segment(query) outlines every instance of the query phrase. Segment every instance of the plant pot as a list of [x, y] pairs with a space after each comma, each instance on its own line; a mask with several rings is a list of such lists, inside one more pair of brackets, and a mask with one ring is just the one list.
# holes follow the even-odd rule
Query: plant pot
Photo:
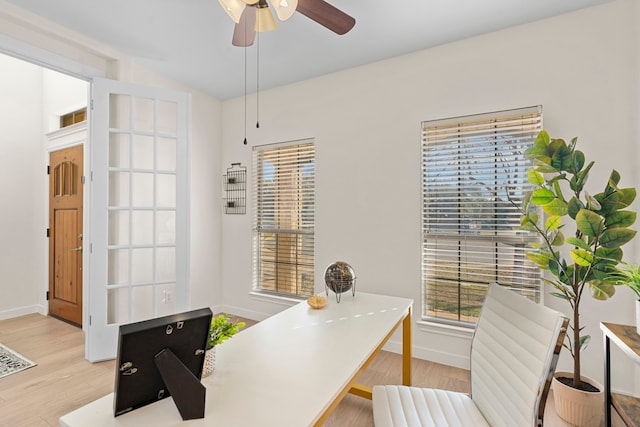
[[579, 390], [565, 384], [557, 380], [558, 377], [567, 377], [572, 378], [574, 374], [567, 372], [556, 372], [552, 381], [555, 409], [558, 416], [572, 425], [583, 427], [599, 427], [603, 419], [604, 403], [604, 392], [603, 386], [593, 379], [581, 375], [581, 380], [590, 384], [599, 389], [598, 393]]
[[636, 326], [637, 332], [640, 336], [640, 299], [638, 300], [636, 300]]
[[215, 346], [205, 352], [205, 358], [203, 368], [202, 378], [205, 378], [213, 373], [215, 366], [215, 362], [216, 348]]

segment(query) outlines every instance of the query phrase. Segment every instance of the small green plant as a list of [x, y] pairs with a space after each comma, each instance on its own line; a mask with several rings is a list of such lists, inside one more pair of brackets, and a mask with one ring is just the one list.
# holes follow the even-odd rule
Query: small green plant
[[640, 264], [634, 265], [624, 262], [617, 266], [611, 276], [612, 279], [616, 285], [624, 285], [629, 287], [636, 295], [639, 300], [640, 298]]
[[245, 322], [241, 322], [233, 323], [226, 315], [222, 314], [212, 318], [208, 338], [207, 349], [210, 349], [235, 335], [239, 330], [245, 326]]
[[[622, 261], [623, 253], [621, 246], [633, 239], [637, 231], [629, 229], [636, 219], [636, 213], [626, 209], [636, 197], [636, 188], [622, 188], [618, 186], [620, 175], [613, 169], [601, 192], [592, 196], [584, 189], [594, 162], [586, 163], [584, 153], [576, 149], [577, 138], [572, 139], [569, 145], [563, 139], [551, 139], [545, 130], [539, 133], [533, 146], [526, 151], [526, 157], [534, 163], [528, 173], [528, 179], [534, 186], [520, 207], [522, 228], [537, 233], [543, 241], [532, 245], [526, 254], [538, 267], [550, 273], [542, 280], [556, 290], [550, 294], [567, 302], [571, 306], [572, 316], [564, 347], [570, 351], [574, 361], [573, 388], [583, 389], [581, 378], [581, 352], [588, 344], [590, 336], [582, 334], [584, 328], [580, 321], [580, 305], [585, 289], [590, 290], [593, 297], [599, 300], [607, 299], [614, 294], [616, 282], [613, 277], [617, 264]], [[546, 217], [538, 216], [538, 206], [544, 211]], [[572, 236], [565, 237], [565, 227], [569, 227]]]

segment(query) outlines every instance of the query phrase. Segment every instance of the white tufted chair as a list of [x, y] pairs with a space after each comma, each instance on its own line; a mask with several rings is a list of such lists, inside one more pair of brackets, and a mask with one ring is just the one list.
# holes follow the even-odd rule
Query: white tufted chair
[[373, 406], [375, 427], [422, 427], [467, 426], [471, 427], [490, 426], [495, 427], [542, 426], [545, 403], [568, 323], [568, 319], [559, 313], [525, 298], [497, 285], [491, 285], [482, 308], [471, 345], [471, 395], [443, 390], [391, 385], [373, 387]]

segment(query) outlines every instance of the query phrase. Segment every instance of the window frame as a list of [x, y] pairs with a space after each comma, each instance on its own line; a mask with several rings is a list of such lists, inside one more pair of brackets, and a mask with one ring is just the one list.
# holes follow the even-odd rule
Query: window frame
[[[510, 132], [517, 136], [505, 139], [513, 148], [524, 143], [514, 160], [513, 169], [518, 170], [509, 193], [517, 205], [532, 187], [525, 176], [531, 163], [524, 158], [524, 150], [533, 144], [538, 133], [542, 128], [542, 107], [535, 106], [509, 110], [422, 122], [421, 153], [421, 265], [421, 322], [443, 324], [455, 327], [473, 328], [477, 320], [477, 314], [466, 319], [462, 316], [461, 288], [466, 287], [472, 290], [471, 281], [480, 279], [476, 295], [469, 291], [472, 310], [478, 313], [489, 283], [501, 282], [539, 303], [542, 286], [542, 274], [526, 257], [525, 249], [529, 244], [541, 240], [534, 233], [518, 230], [519, 214], [513, 206], [507, 211], [505, 202], [498, 208], [499, 183], [502, 178], [500, 167], [508, 168], [512, 164], [499, 162], [502, 137]], [[438, 284], [445, 282], [457, 287], [457, 306], [452, 319], [447, 310], [439, 310], [437, 301], [430, 310], [430, 299]], [[480, 198], [481, 191], [476, 190], [470, 182], [474, 179], [480, 182], [487, 170], [494, 172], [493, 187], [487, 186], [486, 192], [496, 197], [491, 201], [473, 202], [473, 194]], [[486, 271], [494, 270], [495, 280], [488, 279], [488, 274], [472, 270], [472, 266], [482, 266], [485, 261], [477, 261], [481, 256], [489, 256], [491, 244], [495, 247], [494, 263]], [[487, 141], [492, 142], [496, 158], [491, 168], [479, 162], [491, 158], [481, 150], [489, 151]], [[522, 284], [504, 283], [503, 272], [509, 270]], [[478, 220], [475, 224], [478, 228], [463, 230], [465, 215]], [[491, 218], [483, 218], [482, 212], [488, 204], [493, 204], [495, 210]], [[452, 267], [445, 264], [456, 264], [458, 277], [447, 277], [446, 269]], [[439, 164], [442, 178], [430, 178], [429, 171]], [[448, 190], [442, 190], [437, 185], [452, 179], [457, 179]], [[513, 259], [511, 267], [502, 267], [503, 260], [511, 251]], [[443, 196], [457, 199], [457, 206], [452, 209]], [[456, 249], [447, 248], [445, 241], [458, 242]], [[453, 212], [450, 222], [443, 214], [448, 208]], [[501, 226], [499, 215], [507, 222], [508, 226]], [[451, 261], [450, 254], [457, 253], [457, 260]], [[451, 297], [444, 291], [442, 301]], [[451, 164], [458, 170], [451, 173]], [[446, 193], [452, 189], [455, 197]], [[458, 151], [448, 156], [447, 151]], [[491, 137], [492, 126], [496, 129]]]
[[[313, 138], [257, 146], [253, 146], [252, 209], [252, 293], [297, 300], [306, 298], [314, 294], [315, 242], [315, 142]], [[267, 188], [266, 174], [274, 174], [273, 188]], [[273, 161], [266, 173], [264, 166], [264, 161]], [[264, 255], [271, 251], [271, 256]], [[284, 189], [278, 192], [279, 187]]]

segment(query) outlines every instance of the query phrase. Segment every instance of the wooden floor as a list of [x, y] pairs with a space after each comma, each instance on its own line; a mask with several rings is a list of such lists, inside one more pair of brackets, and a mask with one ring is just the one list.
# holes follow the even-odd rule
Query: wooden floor
[[[57, 426], [59, 417], [113, 391], [115, 361], [110, 361], [92, 364], [84, 359], [84, 335], [82, 330], [53, 318], [35, 314], [0, 321], [0, 342], [38, 364], [38, 366], [0, 379], [0, 427], [34, 427]], [[469, 392], [469, 373], [465, 370], [414, 359], [412, 363], [414, 385]], [[328, 427], [372, 427], [373, 421], [370, 401], [348, 394], [324, 425]], [[360, 382], [366, 385], [400, 383], [401, 362], [400, 355], [383, 351], [362, 375]], [[551, 398], [545, 416], [545, 425], [563, 427], [568, 425], [556, 417]], [[614, 420], [614, 426], [623, 425], [618, 420]]]

